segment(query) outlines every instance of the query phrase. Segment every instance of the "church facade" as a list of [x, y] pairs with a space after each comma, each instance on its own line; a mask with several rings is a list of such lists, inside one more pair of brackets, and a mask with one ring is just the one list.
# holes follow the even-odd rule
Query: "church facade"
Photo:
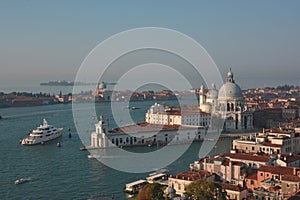
[[245, 131], [253, 129], [253, 113], [249, 110], [245, 104], [243, 96], [242, 91], [238, 84], [236, 84], [233, 78], [233, 73], [229, 69], [225, 85], [224, 83], [218, 91], [213, 83], [211, 90], [210, 88], [205, 90], [203, 84], [199, 90], [199, 104], [201, 111], [222, 116], [225, 121], [223, 129], [226, 132]]

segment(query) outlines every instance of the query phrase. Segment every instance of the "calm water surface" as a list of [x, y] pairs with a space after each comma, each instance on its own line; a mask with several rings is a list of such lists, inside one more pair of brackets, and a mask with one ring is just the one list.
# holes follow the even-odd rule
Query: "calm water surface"
[[[81, 199], [98, 198], [104, 195], [107, 197], [114, 195], [115, 199], [126, 199], [126, 195], [122, 191], [125, 184], [144, 177], [148, 174], [132, 174], [117, 171], [106, 166], [96, 160], [91, 160], [87, 158], [88, 152], [78, 151], [83, 145], [75, 128], [72, 113], [72, 105], [55, 105], [35, 107], [8, 108], [0, 109], [0, 114], [5, 118], [0, 121], [0, 187], [0, 199]], [[19, 140], [27, 135], [28, 131], [33, 129], [40, 125], [44, 116], [50, 124], [64, 128], [64, 134], [61, 139], [62, 147], [58, 148], [55, 141], [43, 145], [29, 146], [23, 146], [19, 144]], [[174, 163], [167, 167], [172, 174], [188, 169], [188, 164], [198, 159], [198, 151], [201, 143], [194, 143], [186, 153]], [[133, 105], [140, 108], [132, 113], [132, 118], [137, 121], [143, 121], [145, 111], [155, 102], [134, 102]], [[218, 142], [216, 146], [210, 154], [213, 155], [217, 153], [225, 152], [230, 149], [231, 140], [224, 140]], [[96, 110], [109, 116], [107, 103], [101, 103], [96, 105]], [[32, 181], [19, 185], [14, 185], [15, 179], [31, 177]], [[71, 128], [72, 138], [68, 138], [68, 128]], [[110, 128], [114, 127], [113, 121]], [[150, 147], [142, 147], [140, 151], [144, 148]]]

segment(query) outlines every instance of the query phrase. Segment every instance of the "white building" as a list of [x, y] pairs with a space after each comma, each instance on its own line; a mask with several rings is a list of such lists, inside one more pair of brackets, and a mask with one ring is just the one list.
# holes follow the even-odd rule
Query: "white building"
[[87, 148], [108, 148], [117, 147], [134, 146], [138, 146], [165, 145], [171, 142], [174, 144], [187, 144], [192, 142], [196, 140], [202, 140], [206, 137], [207, 133], [207, 129], [203, 127], [197, 126], [170, 125], [150, 124], [146, 122], [139, 123], [125, 126], [120, 128], [115, 128], [108, 131], [108, 124], [104, 122], [101, 115], [99, 122], [95, 125], [96, 131], [91, 133], [91, 146]]
[[253, 153], [262, 152], [268, 154], [275, 154], [273, 153], [279, 154], [300, 153], [300, 133], [296, 132], [295, 130], [291, 130], [287, 129], [287, 130], [280, 128], [267, 129], [255, 135], [252, 135], [248, 137], [243, 137], [239, 139], [233, 140], [233, 149], [248, 153]]
[[224, 131], [233, 132], [231, 131], [249, 130], [253, 129], [253, 113], [247, 109], [247, 106], [245, 105], [241, 88], [235, 82], [233, 78], [233, 74], [230, 69], [227, 74], [227, 78], [226, 83], [222, 85], [218, 92], [214, 84], [211, 89], [205, 91], [203, 85], [200, 87], [199, 94], [199, 102], [201, 111], [209, 113], [217, 113], [221, 115], [225, 120], [224, 127]]
[[199, 90], [199, 105], [187, 106], [179, 108], [174, 108], [166, 107], [162, 105], [156, 103], [147, 111], [146, 116], [146, 122], [153, 124], [158, 124], [171, 125], [175, 124], [180, 125], [186, 125], [201, 126], [208, 127], [211, 123], [211, 116], [214, 115], [221, 116], [225, 121], [223, 129], [230, 132], [245, 130], [249, 130], [253, 129], [253, 113], [246, 108], [248, 107], [244, 104], [244, 100], [241, 88], [236, 84], [233, 78], [233, 74], [230, 70], [227, 74], [227, 80], [225, 84], [224, 83], [218, 92], [215, 85], [213, 84], [211, 89], [205, 90], [203, 84]]
[[146, 122], [152, 124], [174, 125], [184, 125], [199, 126], [208, 127], [210, 123], [211, 117], [209, 113], [205, 113], [200, 110], [198, 105], [184, 105], [180, 108], [177, 107], [173, 108], [156, 103], [155, 104], [151, 106], [149, 110], [146, 113]]

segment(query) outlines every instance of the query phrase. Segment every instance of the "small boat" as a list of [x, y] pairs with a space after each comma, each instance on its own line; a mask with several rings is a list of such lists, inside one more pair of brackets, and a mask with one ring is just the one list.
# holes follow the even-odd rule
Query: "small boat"
[[43, 121], [43, 125], [41, 125], [36, 129], [29, 133], [29, 136], [23, 139], [22, 138], [21, 144], [24, 145], [30, 145], [43, 144], [48, 141], [55, 139], [61, 136], [63, 128], [57, 128], [51, 125], [48, 125], [48, 124], [45, 118]]
[[87, 150], [86, 147], [82, 147], [81, 146], [80, 151], [86, 151]]
[[61, 147], [61, 142], [59, 142], [61, 141], [57, 142], [57, 147]]
[[88, 157], [90, 159], [94, 159], [95, 157], [91, 154], [89, 154]]
[[124, 107], [123, 109], [134, 110], [140, 109], [140, 108], [132, 106], [133, 107], [129, 106], [126, 106], [128, 107]]
[[22, 178], [15, 181], [15, 183], [16, 185], [24, 183], [32, 180], [32, 178]]
[[136, 107], [132, 107], [129, 109], [134, 110], [141, 109], [137, 107]]

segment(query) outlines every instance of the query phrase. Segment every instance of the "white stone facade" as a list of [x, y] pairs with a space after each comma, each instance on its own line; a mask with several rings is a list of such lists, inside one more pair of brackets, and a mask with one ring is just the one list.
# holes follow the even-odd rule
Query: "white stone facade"
[[199, 126], [208, 127], [210, 123], [211, 117], [212, 116], [208, 113], [201, 112], [198, 106], [191, 106], [191, 108], [182, 108], [183, 110], [182, 111], [178, 110], [172, 110], [169, 108], [157, 103], [153, 104], [146, 113], [146, 117], [145, 121], [148, 123], [152, 124], [173, 125], [182, 125]]
[[224, 126], [223, 130], [231, 132], [232, 131], [249, 130], [253, 129], [253, 113], [247, 109], [247, 107], [244, 103], [244, 101], [241, 88], [236, 84], [233, 78], [233, 74], [230, 70], [227, 74], [227, 80], [225, 84], [221, 87], [218, 92], [214, 84], [211, 89], [205, 91], [203, 86], [200, 87], [199, 94], [199, 104], [200, 108], [203, 112], [214, 113], [220, 114], [225, 120]]

